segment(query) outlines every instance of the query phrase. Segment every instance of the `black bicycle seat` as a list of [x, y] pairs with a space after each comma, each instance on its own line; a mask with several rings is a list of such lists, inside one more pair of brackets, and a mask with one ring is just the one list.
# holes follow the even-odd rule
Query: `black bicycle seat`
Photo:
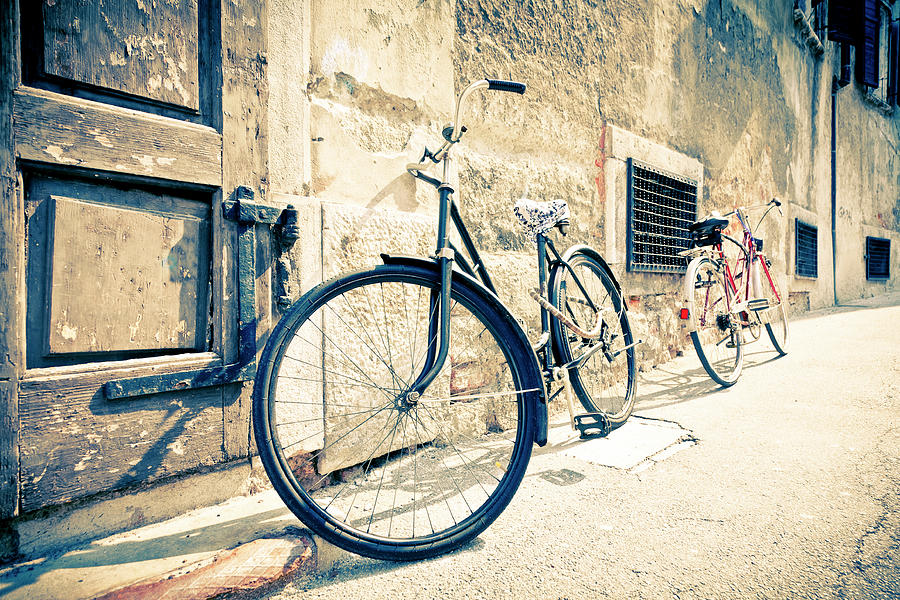
[[710, 235], [727, 227], [730, 222], [726, 219], [714, 217], [709, 217], [709, 218], [689, 224], [688, 230], [701, 237]]

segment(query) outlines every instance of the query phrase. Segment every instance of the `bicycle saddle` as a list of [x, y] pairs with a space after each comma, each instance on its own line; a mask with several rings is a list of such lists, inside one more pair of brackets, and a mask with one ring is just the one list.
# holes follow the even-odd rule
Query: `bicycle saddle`
[[568, 220], [570, 215], [568, 205], [565, 200], [553, 200], [546, 202], [538, 202], [521, 197], [515, 204], [513, 210], [532, 241], [536, 241], [538, 235], [545, 233], [562, 221]]
[[696, 237], [703, 237], [708, 236], [727, 227], [729, 223], [728, 219], [719, 218], [713, 216], [693, 223], [689, 225], [688, 230], [694, 233]]

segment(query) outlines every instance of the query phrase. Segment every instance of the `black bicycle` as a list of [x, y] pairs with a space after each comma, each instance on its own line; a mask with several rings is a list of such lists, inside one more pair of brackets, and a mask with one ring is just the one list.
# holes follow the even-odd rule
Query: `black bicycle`
[[[262, 462], [278, 494], [303, 524], [333, 544], [361, 555], [392, 560], [413, 560], [445, 552], [476, 537], [504, 510], [523, 478], [534, 445], [547, 443], [548, 402], [565, 390], [572, 411], [572, 390], [588, 413], [572, 417], [583, 435], [603, 435], [622, 424], [632, 412], [636, 387], [635, 345], [618, 283], [599, 252], [580, 244], [560, 254], [546, 234], [555, 227], [564, 235], [569, 223], [566, 202], [519, 202], [515, 211], [537, 244], [539, 288], [531, 293], [540, 306], [542, 334], [532, 346], [520, 325], [503, 304], [461, 218], [448, 181], [452, 148], [466, 131], [459, 118], [467, 97], [478, 88], [524, 94], [524, 83], [483, 79], [468, 86], [458, 98], [454, 121], [443, 130], [443, 145], [408, 167], [409, 173], [439, 190], [438, 237], [434, 257], [382, 256], [383, 265], [341, 275], [314, 287], [289, 309], [274, 329], [261, 356], [254, 389], [254, 430]], [[448, 226], [453, 222], [465, 253], [449, 242]], [[436, 163], [444, 163], [441, 179], [424, 172]]]

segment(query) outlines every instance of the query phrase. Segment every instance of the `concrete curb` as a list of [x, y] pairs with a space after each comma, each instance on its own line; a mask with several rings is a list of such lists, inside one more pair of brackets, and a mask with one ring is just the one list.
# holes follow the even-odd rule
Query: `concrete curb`
[[[203, 599], [275, 585], [288, 579], [329, 567], [336, 556], [330, 545], [315, 539], [284, 506], [272, 489], [252, 496], [239, 496], [213, 506], [193, 510], [163, 522], [144, 526], [88, 543], [56, 549], [55, 553], [8, 566], [0, 571], [0, 596], [7, 600], [61, 600], [163, 598]], [[324, 557], [319, 547], [325, 547]]]
[[139, 583], [128, 585], [98, 597], [97, 600], [157, 600], [161, 598], [176, 598], [184, 600], [205, 600], [222, 595], [274, 586], [281, 581], [315, 570], [317, 562], [315, 544], [309, 535], [295, 528], [291, 528], [278, 536], [258, 539], [241, 545], [233, 549], [220, 551], [210, 561], [200, 561], [181, 569], [159, 575]]

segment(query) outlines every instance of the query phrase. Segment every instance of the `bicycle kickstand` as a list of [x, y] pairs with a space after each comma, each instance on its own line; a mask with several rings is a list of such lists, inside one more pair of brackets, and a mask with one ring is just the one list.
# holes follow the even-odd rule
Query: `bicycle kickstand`
[[570, 425], [573, 431], [577, 430], [576, 421], [576, 417], [574, 407], [574, 393], [571, 386], [568, 369], [557, 367], [553, 371], [553, 375], [555, 380], [563, 385], [564, 394], [565, 394], [570, 421]]
[[554, 369], [554, 379], [563, 385], [572, 429], [580, 432], [580, 439], [589, 439], [597, 437], [605, 437], [610, 431], [610, 424], [607, 415], [601, 412], [575, 414], [575, 394], [571, 386], [568, 369], [558, 367]]

